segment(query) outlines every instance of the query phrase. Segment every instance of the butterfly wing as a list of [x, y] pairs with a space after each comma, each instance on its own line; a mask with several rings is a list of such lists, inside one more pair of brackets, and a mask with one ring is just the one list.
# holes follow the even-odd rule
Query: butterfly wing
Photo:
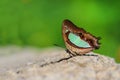
[[92, 47], [88, 44], [90, 43], [88, 43], [80, 38], [80, 37], [72, 33], [69, 33], [68, 38], [72, 44], [74, 44], [79, 47], [83, 48], [87, 48]]
[[80, 54], [84, 54], [91, 51], [95, 49], [98, 49], [100, 47], [98, 41], [100, 39], [98, 39], [94, 36], [91, 34], [87, 32], [82, 28], [79, 28], [70, 21], [68, 20], [64, 20], [62, 26], [62, 33], [63, 37], [66, 47], [70, 52], [74, 54], [75, 53]]

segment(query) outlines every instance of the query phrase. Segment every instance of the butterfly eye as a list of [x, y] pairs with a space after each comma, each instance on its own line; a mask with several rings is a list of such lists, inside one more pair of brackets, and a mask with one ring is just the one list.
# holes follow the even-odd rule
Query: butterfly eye
[[65, 33], [66, 33], [70, 30], [66, 30]]

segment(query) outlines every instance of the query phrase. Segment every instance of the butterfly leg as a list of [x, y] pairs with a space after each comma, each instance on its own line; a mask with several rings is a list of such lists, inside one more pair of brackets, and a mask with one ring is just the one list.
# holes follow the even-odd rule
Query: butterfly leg
[[75, 52], [75, 55], [78, 56], [97, 56], [99, 55], [91, 54], [80, 54]]
[[81, 53], [73, 52], [75, 53], [74, 56], [84, 56], [84, 54], [79, 54]]
[[70, 57], [76, 56], [75, 55], [71, 53], [68, 49], [64, 50], [70, 55]]
[[83, 54], [83, 56], [97, 56], [99, 55], [91, 54]]

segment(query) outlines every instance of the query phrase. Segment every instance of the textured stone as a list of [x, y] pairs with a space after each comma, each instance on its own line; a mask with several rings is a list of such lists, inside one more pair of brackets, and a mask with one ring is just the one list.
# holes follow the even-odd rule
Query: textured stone
[[[23, 63], [20, 64], [20, 66], [16, 66], [16, 64], [19, 64], [19, 60], [18, 63], [11, 63], [11, 62], [8, 64], [15, 65], [10, 67], [8, 66], [10, 65], [4, 66], [4, 71], [2, 74], [2, 70], [0, 76], [0, 80], [120, 80], [120, 65], [115, 62], [114, 59], [109, 57], [97, 54], [92, 52], [91, 52], [87, 54], [92, 54], [97, 55], [99, 56], [75, 56], [71, 58], [69, 58], [69, 56], [65, 51], [61, 49], [56, 48], [54, 49], [47, 49], [43, 51], [33, 51], [33, 53], [40, 53], [42, 54], [38, 54], [32, 55], [32, 58], [27, 57], [25, 63], [24, 61], [24, 65], [22, 65]], [[29, 57], [31, 55], [30, 53]], [[28, 48], [27, 50], [29, 50]], [[24, 52], [23, 50], [22, 52]], [[21, 59], [22, 61], [22, 58]]]

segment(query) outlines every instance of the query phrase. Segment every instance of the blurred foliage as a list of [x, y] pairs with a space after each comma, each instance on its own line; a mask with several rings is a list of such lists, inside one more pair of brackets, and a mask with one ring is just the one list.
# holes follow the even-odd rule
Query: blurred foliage
[[13, 44], [23, 46], [37, 46], [41, 48], [44, 47], [53, 46], [53, 44], [58, 44], [62, 46], [64, 46], [61, 33], [61, 25], [63, 20], [65, 19], [69, 19], [74, 22], [78, 26], [83, 28], [95, 35], [97, 36], [101, 36], [102, 38], [101, 42], [102, 44], [100, 49], [95, 51], [111, 57], [117, 58], [116, 59], [119, 63], [120, 61], [120, 36], [119, 38], [120, 33], [119, 29], [120, 29], [119, 25], [120, 21], [120, 15], [119, 17], [120, 11], [120, 1], [118, 0], [108, 1], [110, 0], [90, 0], [92, 1], [86, 0], [51, 0], [53, 1], [47, 0], [0, 0], [0, 44], [3, 45], [8, 45]]

